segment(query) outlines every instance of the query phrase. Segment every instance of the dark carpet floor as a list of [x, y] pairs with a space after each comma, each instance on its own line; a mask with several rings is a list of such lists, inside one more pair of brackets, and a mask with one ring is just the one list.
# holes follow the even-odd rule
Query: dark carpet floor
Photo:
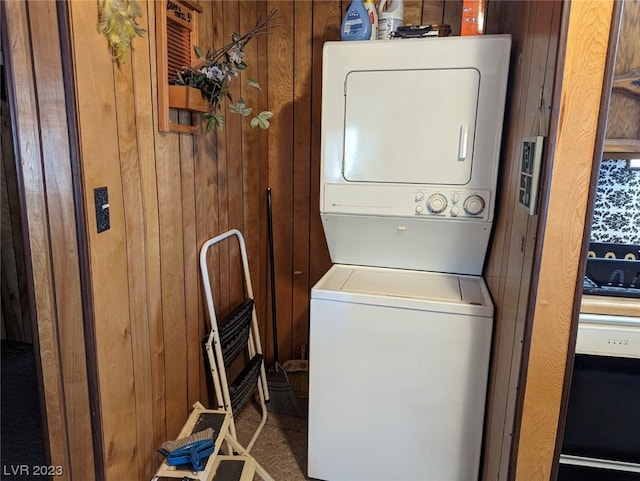
[[0, 479], [4, 481], [38, 479], [43, 479], [42, 475], [36, 478], [32, 475], [34, 466], [45, 466], [44, 445], [37, 386], [34, 356], [32, 345], [2, 340], [1, 347], [0, 395], [1, 399], [0, 412]]

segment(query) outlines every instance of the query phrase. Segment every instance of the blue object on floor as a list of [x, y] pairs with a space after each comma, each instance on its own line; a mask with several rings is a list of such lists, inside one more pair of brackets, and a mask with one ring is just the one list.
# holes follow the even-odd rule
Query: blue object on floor
[[169, 466], [177, 466], [190, 464], [195, 472], [204, 470], [203, 461], [213, 453], [215, 445], [213, 439], [207, 439], [190, 443], [171, 452], [166, 455], [166, 461]]

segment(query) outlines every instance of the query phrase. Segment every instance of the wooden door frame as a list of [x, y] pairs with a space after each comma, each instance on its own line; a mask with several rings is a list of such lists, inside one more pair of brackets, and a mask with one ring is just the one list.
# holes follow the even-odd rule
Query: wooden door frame
[[585, 236], [593, 191], [593, 179], [603, 148], [601, 108], [613, 12], [614, 0], [580, 0], [565, 4], [564, 10], [550, 133], [547, 174], [543, 190], [543, 208], [539, 219], [538, 238], [535, 257], [539, 263], [532, 276], [528, 318], [523, 349], [523, 363], [521, 369], [520, 393], [518, 397], [510, 479], [532, 481], [556, 480], [567, 390], [570, 382], [584, 270]]
[[95, 388], [97, 372], [92, 355], [96, 351], [92, 336], [93, 321], [85, 223], [81, 192], [79, 148], [70, 55], [66, 2], [15, 1], [0, 3], [0, 19], [2, 34], [2, 48], [6, 71], [8, 97], [11, 113], [21, 215], [23, 219], [29, 304], [32, 317], [37, 383], [39, 388], [47, 464], [55, 469], [57, 479], [90, 481], [104, 478], [101, 443], [100, 410]]

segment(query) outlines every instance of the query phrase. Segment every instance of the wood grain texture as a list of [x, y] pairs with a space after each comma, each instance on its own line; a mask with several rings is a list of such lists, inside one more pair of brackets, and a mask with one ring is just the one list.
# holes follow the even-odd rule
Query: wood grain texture
[[[267, 278], [265, 274], [267, 268], [266, 231], [266, 213], [265, 194], [268, 181], [268, 169], [266, 152], [268, 139], [268, 131], [258, 128], [252, 128], [246, 120], [242, 125], [243, 213], [243, 231], [246, 245], [255, 303], [255, 307], [263, 349], [266, 349], [270, 331], [268, 327], [270, 323], [267, 314], [269, 299], [267, 295]], [[245, 78], [253, 78], [261, 86], [259, 90], [248, 86], [244, 81], [242, 85], [242, 95], [257, 112], [270, 109], [267, 103], [269, 84], [268, 80], [267, 43], [263, 37], [258, 41], [247, 44], [245, 51], [249, 66]], [[268, 14], [266, 1], [260, 2], [240, 2], [240, 31], [249, 31], [255, 24], [257, 18], [264, 17]]]
[[16, 158], [14, 154], [12, 129], [9, 103], [3, 98], [0, 108], [1, 116], [0, 162], [1, 176], [0, 192], [1, 200], [0, 226], [1, 241], [0, 254], [2, 263], [0, 285], [2, 292], [2, 339], [28, 343], [32, 342], [31, 314], [29, 308], [29, 301], [25, 268], [26, 263], [22, 237], [23, 227], [20, 211], [18, 184], [18, 174], [16, 168]]
[[[516, 204], [519, 184], [520, 150], [522, 137], [536, 134], [547, 135], [548, 121], [542, 122], [540, 116], [546, 116], [540, 105], [540, 92], [544, 85], [547, 72], [554, 71], [555, 57], [547, 58], [549, 43], [553, 35], [551, 26], [553, 3], [529, 2], [520, 5], [519, 23], [511, 23], [504, 32], [512, 34], [513, 50], [511, 85], [503, 135], [503, 151], [498, 212], [486, 270], [486, 278], [496, 305], [495, 327], [490, 375], [490, 384], [487, 408], [487, 428], [485, 432], [486, 454], [483, 467], [483, 479], [506, 479], [508, 469], [522, 335], [522, 327], [526, 314], [519, 309], [527, 304], [528, 285], [524, 290], [522, 284], [531, 274], [531, 259], [525, 264], [525, 246], [535, 244], [535, 228], [529, 231], [528, 214]], [[508, 4], [506, 15], [513, 17], [514, 4]], [[548, 35], [536, 35], [537, 32], [546, 30]]]
[[311, 106], [311, 76], [313, 60], [313, 2], [299, 2], [294, 5], [295, 24], [294, 43], [293, 112], [293, 199], [292, 210], [293, 226], [292, 237], [293, 243], [291, 276], [292, 296], [292, 329], [289, 345], [292, 358], [300, 358], [303, 347], [308, 345], [309, 320], [309, 300], [310, 290], [309, 275], [310, 217], [311, 213], [310, 192]]
[[[60, 340], [57, 327], [56, 289], [51, 262], [50, 237], [45, 184], [47, 175], [43, 170], [43, 154], [40, 139], [40, 125], [38, 113], [37, 82], [32, 65], [33, 56], [27, 2], [3, 2], [0, 6], [2, 10], [2, 28], [7, 30], [2, 42], [11, 41], [2, 51], [7, 54], [4, 60], [10, 79], [7, 86], [13, 118], [13, 125], [16, 141], [15, 149], [22, 180], [20, 187], [23, 191], [26, 227], [29, 231], [28, 250], [28, 268], [33, 283], [28, 291], [37, 321], [37, 334], [34, 338], [34, 350], [36, 354], [36, 369], [44, 395], [45, 441], [48, 445], [48, 460], [64, 469], [62, 479], [71, 480], [71, 455], [68, 440], [68, 429], [65, 418], [64, 393], [64, 380], [61, 365]], [[48, 30], [41, 35], [46, 35], [54, 32]], [[49, 80], [43, 78], [44, 86]]]
[[460, 35], [460, 31], [462, 12], [462, 8], [463, 0], [444, 0], [444, 8], [443, 23], [451, 25], [451, 36], [455, 36]]
[[580, 313], [598, 314], [616, 316], [623, 316], [640, 317], [640, 303], [636, 299], [626, 298], [614, 298], [601, 296], [586, 295], [581, 298]]
[[[629, 151], [627, 145], [632, 145], [635, 152], [640, 152], [640, 97], [630, 95], [613, 87], [610, 100], [607, 120], [606, 133], [607, 143], [606, 150], [612, 152], [618, 149]], [[640, 0], [624, 0], [623, 9], [615, 60], [614, 77], [623, 76], [640, 69], [640, 50], [637, 45], [640, 37]], [[616, 139], [615, 145], [611, 146], [614, 141], [609, 139]], [[619, 142], [623, 139], [627, 142]]]
[[[146, 296], [147, 291], [144, 249], [144, 225], [139, 222], [138, 210], [132, 207], [143, 204], [142, 190], [139, 160], [139, 148], [137, 140], [135, 118], [127, 114], [136, 110], [133, 89], [128, 88], [133, 81], [131, 63], [114, 71], [116, 82], [117, 114], [120, 119], [118, 126], [119, 151], [123, 198], [126, 206], [125, 210], [126, 248], [127, 252], [139, 252], [143, 255], [127, 257], [128, 290], [137, 302], [129, 302], [129, 320], [132, 337], [132, 357], [134, 378], [140, 379], [151, 378], [151, 359], [148, 348], [149, 344], [148, 330], [145, 322], [134, 322], [148, 319]], [[145, 427], [152, 422], [151, 396], [150, 383], [135, 382], [136, 409], [139, 403], [148, 406], [148, 411], [136, 410], [135, 421], [136, 427], [137, 445], [148, 448], [153, 445], [152, 432]], [[139, 476], [145, 475], [141, 460], [136, 459]]]
[[546, 480], [551, 479], [554, 463], [558, 462], [555, 449], [567, 360], [571, 347], [569, 341], [575, 318], [574, 299], [583, 235], [597, 128], [597, 113], [599, 109], [610, 24], [613, 2], [594, 1], [590, 2], [573, 2], [570, 7], [566, 37], [565, 55], [558, 97], [558, 116], [552, 123], [552, 136], [555, 140], [552, 175], [547, 184], [549, 188], [540, 235], [544, 240], [540, 254], [539, 275], [534, 281], [537, 293], [530, 308], [532, 322], [525, 349], [528, 365], [523, 375], [526, 381], [523, 387], [522, 412], [515, 465], [515, 479]]
[[[131, 329], [129, 311], [130, 299], [126, 255], [126, 225], [119, 156], [118, 121], [114, 93], [117, 89], [113, 63], [103, 39], [95, 35], [94, 20], [97, 14], [97, 4], [78, 2], [69, 5], [73, 42], [76, 47], [73, 52], [76, 68], [77, 106], [87, 212], [87, 233], [90, 246], [90, 259], [95, 320], [94, 330], [97, 347], [98, 377], [99, 383], [105, 471], [115, 478], [126, 479], [130, 474], [131, 465], [137, 465], [135, 457], [137, 439], [135, 416], [135, 394], [133, 370]], [[111, 230], [97, 234], [93, 194], [94, 189], [105, 185], [109, 190]]]
[[[195, 191], [196, 213], [196, 233], [197, 253], [206, 240], [218, 233], [218, 199], [217, 176], [217, 135], [200, 135], [195, 139], [194, 150], [194, 173], [197, 185]], [[213, 27], [214, 15], [214, 5], [210, 2], [205, 2], [203, 6], [203, 11], [200, 15], [199, 44], [205, 48], [205, 46], [214, 45], [214, 31]], [[199, 286], [197, 290], [198, 296], [198, 338], [202, 339], [209, 330], [209, 321], [206, 315], [203, 300], [202, 290]], [[208, 373], [202, 357], [199, 368], [199, 394], [201, 402], [205, 402], [210, 399], [207, 386]], [[200, 273], [198, 274], [199, 283], [201, 281]], [[210, 261], [215, 264], [213, 256]]]
[[[228, 159], [235, 154], [228, 150], [226, 142], [226, 132], [216, 131], [217, 148], [215, 160], [217, 169], [217, 197], [216, 201], [217, 207], [217, 221], [216, 232], [209, 237], [225, 232], [230, 229], [228, 202]], [[214, 270], [219, 275], [211, 280], [214, 293], [214, 302], [216, 302], [216, 308], [223, 312], [230, 310], [231, 305], [228, 286], [230, 282], [228, 245], [224, 243], [217, 248], [212, 249], [211, 253]], [[224, 28], [224, 19], [225, 1], [215, 1], [213, 5], [213, 23], [211, 27], [213, 31], [213, 42], [214, 48], [221, 47], [228, 42], [228, 36]]]
[[423, 10], [423, 1], [419, 0], [408, 0], [404, 2], [404, 25], [418, 25], [422, 24]]
[[[226, 159], [226, 181], [227, 189], [226, 210], [228, 214], [228, 229], [236, 228], [242, 231], [244, 227], [243, 174], [244, 159], [242, 147], [242, 134], [244, 118], [238, 115], [231, 114], [227, 111], [224, 133], [226, 148], [229, 154]], [[229, 296], [221, 307], [223, 312], [227, 312], [240, 303], [244, 297], [241, 263], [236, 241], [228, 242], [227, 266], [228, 278], [221, 288]], [[224, 36], [223, 43], [229, 43], [232, 33], [240, 31], [239, 2], [223, 2], [223, 14]], [[247, 80], [243, 75], [230, 84], [230, 92], [234, 101], [241, 97], [242, 82]]]
[[[293, 331], [293, 320], [292, 316], [293, 304], [292, 271], [293, 221], [292, 222], [294, 188], [292, 164], [293, 160], [293, 136], [295, 100], [294, 95], [294, 74], [295, 2], [287, 1], [269, 1], [269, 8], [277, 8], [279, 15], [279, 25], [276, 31], [268, 37], [269, 76], [270, 82], [268, 95], [270, 107], [276, 119], [269, 131], [269, 184], [272, 188], [272, 193], [275, 266], [276, 298], [278, 321], [278, 342], [280, 362], [293, 357], [291, 342]], [[295, 72], [298, 76], [304, 72]]]
[[[524, 326], [527, 315], [529, 281], [533, 266], [537, 227], [537, 216], [531, 216], [517, 204], [521, 150], [521, 139], [526, 136], [543, 135], [548, 139], [549, 118], [548, 111], [552, 96], [556, 58], [555, 51], [559, 32], [560, 4], [556, 2], [528, 2], [519, 6], [514, 3], [506, 4], [505, 17], [518, 18], [512, 9], [527, 7], [520, 17], [523, 24], [510, 23], [504, 32], [513, 34], [514, 60], [512, 66], [511, 93], [504, 133], [500, 201], [493, 239], [487, 266], [487, 281], [496, 304], [495, 331], [491, 367], [491, 378], [488, 402], [483, 479], [507, 479], [511, 444], [513, 437], [513, 427]], [[490, 13], [495, 13], [505, 5], [494, 5]]]
[[320, 217], [320, 170], [321, 114], [322, 56], [322, 49], [325, 41], [336, 40], [340, 38], [339, 28], [342, 16], [342, 10], [338, 1], [314, 2], [313, 19], [313, 25], [311, 77], [311, 141], [310, 164], [310, 210], [309, 279], [310, 286], [314, 285], [330, 267], [331, 262]]
[[[181, 204], [182, 200], [181, 192], [179, 134], [165, 136], [161, 150], [156, 150], [156, 161], [157, 169], [160, 248], [160, 266], [162, 297], [162, 318], [163, 340], [165, 354], [163, 367], [165, 388], [166, 414], [166, 426], [168, 439], [172, 439], [179, 432], [188, 413], [187, 396], [183, 377], [187, 374], [186, 355], [187, 347], [186, 343], [185, 306], [184, 287], [185, 271], [182, 228], [183, 224]], [[169, 115], [176, 115], [177, 121], [177, 112], [173, 112]]]
[[[159, 242], [158, 191], [156, 175], [155, 137], [160, 135], [155, 125], [158, 99], [153, 93], [157, 87], [155, 42], [151, 41], [155, 36], [155, 2], [147, 2], [143, 7], [143, 15], [140, 22], [148, 31], [148, 36], [138, 40], [139, 47], [131, 51], [132, 65], [132, 80], [136, 118], [137, 151], [138, 159], [137, 165], [140, 191], [139, 206], [144, 206], [144, 220], [141, 224], [143, 243], [140, 251], [130, 251], [133, 255], [141, 257], [143, 272], [132, 272], [128, 275], [138, 277], [145, 290], [133, 302], [142, 305], [136, 308], [145, 317], [133, 317], [132, 322], [134, 375], [138, 380], [136, 384], [136, 417], [139, 448], [138, 464], [140, 476], [148, 476], [159, 460], [155, 449], [166, 437], [166, 429], [164, 421], [164, 372], [160, 369], [164, 362], [162, 323], [160, 267], [158, 261], [160, 249]], [[134, 215], [140, 209], [131, 209]]]
[[429, 0], [423, 2], [422, 17], [422, 24], [444, 24], [444, 8], [445, 0]]
[[[199, 246], [197, 240], [197, 213], [194, 152], [194, 136], [187, 134], [179, 134], [180, 167], [182, 218], [183, 258], [185, 275], [184, 280], [184, 293], [185, 301], [183, 319], [185, 326], [186, 360], [186, 407], [188, 411], [195, 402], [200, 401], [200, 367], [203, 363], [202, 351], [199, 347], [202, 337], [199, 327], [198, 306], [200, 284], [199, 267]], [[192, 115], [184, 111], [184, 117]]]
[[85, 447], [92, 444], [92, 430], [87, 415], [90, 411], [84, 333], [79, 267], [77, 263], [68, 260], [78, 258], [78, 251], [72, 174], [68, 160], [70, 156], [67, 118], [65, 108], [66, 97], [62, 75], [61, 54], [58, 33], [46, 25], [57, 22], [56, 4], [49, 2], [34, 2], [29, 4], [29, 17], [33, 54], [34, 74], [38, 84], [37, 89], [45, 190], [47, 194], [47, 214], [50, 219], [48, 227], [49, 231], [53, 274], [56, 280], [56, 317], [60, 320], [57, 324], [63, 381], [67, 429], [74, 434], [69, 437], [69, 448], [71, 455], [70, 476], [79, 479], [94, 479], [94, 454], [79, 455]]

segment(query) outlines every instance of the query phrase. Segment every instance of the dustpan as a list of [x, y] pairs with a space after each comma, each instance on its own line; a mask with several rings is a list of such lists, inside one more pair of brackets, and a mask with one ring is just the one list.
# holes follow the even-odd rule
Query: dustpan
[[285, 361], [282, 366], [286, 373], [292, 390], [297, 398], [308, 398], [309, 390], [309, 362], [306, 355], [306, 347], [304, 344], [301, 349], [301, 358]]

